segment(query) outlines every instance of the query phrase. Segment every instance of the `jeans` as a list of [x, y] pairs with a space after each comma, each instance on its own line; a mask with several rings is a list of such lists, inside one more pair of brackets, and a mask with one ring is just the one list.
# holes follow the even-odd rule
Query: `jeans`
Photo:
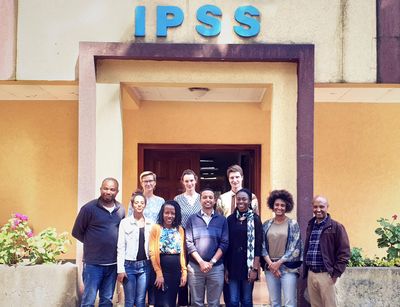
[[82, 298], [81, 306], [94, 306], [97, 294], [99, 290], [99, 306], [106, 306], [113, 307], [112, 300], [115, 287], [117, 275], [117, 265], [98, 265], [84, 264], [83, 271], [83, 276], [84, 290]]
[[205, 273], [201, 272], [199, 265], [189, 261], [188, 268], [188, 280], [191, 296], [191, 305], [195, 307], [204, 307], [205, 290], [207, 289], [207, 299], [208, 307], [219, 307], [220, 303], [220, 298], [223, 290], [224, 278], [224, 265], [222, 264], [214, 266], [212, 268], [209, 272]]
[[150, 260], [134, 261], [125, 260], [124, 265], [127, 276], [123, 281], [125, 300], [125, 307], [131, 307], [135, 305], [138, 307], [145, 307], [146, 290], [150, 279]]
[[297, 303], [296, 293], [297, 275], [296, 273], [287, 272], [281, 269], [280, 268], [281, 277], [279, 278], [275, 277], [270, 271], [265, 271], [265, 273], [269, 294], [271, 302], [271, 307], [281, 307], [282, 305], [281, 298], [283, 290], [283, 305], [286, 307], [296, 307]]
[[239, 307], [239, 306], [241, 302], [241, 306], [246, 307], [252, 307], [253, 305], [252, 295], [253, 291], [254, 283], [250, 283], [246, 280], [234, 280], [230, 279], [229, 282], [229, 294], [230, 294], [228, 306], [233, 307]]

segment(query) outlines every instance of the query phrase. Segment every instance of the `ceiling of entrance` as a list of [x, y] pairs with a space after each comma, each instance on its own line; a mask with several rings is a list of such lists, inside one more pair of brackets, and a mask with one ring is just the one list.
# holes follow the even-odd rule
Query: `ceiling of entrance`
[[[157, 86], [139, 86], [129, 85], [127, 89], [130, 95], [134, 95], [142, 101], [212, 101], [217, 102], [221, 101], [259, 103], [268, 91], [268, 87], [241, 87], [237, 85], [228, 85], [221, 87], [187, 86], [174, 87], [170, 86], [163, 87]], [[400, 103], [400, 85], [396, 84], [315, 84], [315, 102], [361, 103]], [[0, 101], [13, 101], [30, 100], [35, 101], [50, 100], [73, 101], [78, 100], [78, 82], [49, 82], [49, 83], [37, 82], [1, 81], [0, 84]], [[189, 87], [196, 87], [190, 91]]]
[[179, 87], [143, 87], [131, 85], [126, 85], [129, 89], [131, 95], [135, 95], [132, 98], [141, 102], [152, 101], [186, 101], [190, 102], [194, 101], [209, 102], [240, 102], [261, 103], [267, 90], [266, 88], [244, 87], [237, 86], [233, 87], [215, 87], [201, 86]]

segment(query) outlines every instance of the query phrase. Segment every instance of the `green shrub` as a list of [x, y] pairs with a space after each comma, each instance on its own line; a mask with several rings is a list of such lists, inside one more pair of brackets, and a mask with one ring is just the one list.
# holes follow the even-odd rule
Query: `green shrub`
[[67, 245], [70, 244], [67, 233], [58, 234], [54, 228], [47, 228], [35, 236], [28, 224], [28, 217], [22, 214], [17, 213], [1, 228], [0, 237], [0, 264], [14, 265], [20, 263], [31, 264], [54, 263], [58, 262], [57, 257], [67, 251]]
[[374, 231], [380, 237], [377, 239], [378, 247], [381, 248], [388, 247], [386, 251], [387, 255], [386, 257], [388, 261], [395, 259], [400, 258], [400, 223], [396, 222], [397, 218], [397, 214], [393, 214], [391, 223], [388, 219], [382, 218], [378, 219], [380, 226]]
[[376, 257], [372, 259], [365, 257], [361, 248], [355, 247], [354, 246], [351, 250], [351, 256], [349, 262], [349, 267], [387, 267], [400, 266], [400, 258], [390, 259], [392, 260], [387, 260], [385, 257], [383, 258]]

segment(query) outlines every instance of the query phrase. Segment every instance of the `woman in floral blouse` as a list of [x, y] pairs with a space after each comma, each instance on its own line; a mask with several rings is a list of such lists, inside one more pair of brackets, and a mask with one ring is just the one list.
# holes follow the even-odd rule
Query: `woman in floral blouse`
[[[275, 190], [270, 193], [267, 202], [269, 207], [275, 214], [274, 218], [266, 221], [263, 225], [263, 242], [262, 255], [266, 263], [265, 268], [265, 274], [272, 307], [284, 306], [291, 307], [297, 306], [296, 291], [296, 286], [298, 274], [298, 269], [302, 263], [302, 244], [300, 236], [300, 229], [298, 223], [294, 220], [286, 216], [294, 207], [294, 203], [292, 195], [287, 190]], [[282, 293], [283, 291], [283, 302], [281, 302]]]
[[179, 204], [175, 201], [170, 200], [165, 202], [162, 206], [158, 217], [157, 224], [153, 225], [150, 235], [150, 246], [149, 246], [151, 261], [156, 275], [156, 279], [154, 284], [156, 288], [155, 295], [155, 306], [171, 307], [175, 307], [177, 297], [178, 289], [186, 284], [187, 276], [187, 271], [185, 259], [184, 231], [181, 225], [181, 212]]

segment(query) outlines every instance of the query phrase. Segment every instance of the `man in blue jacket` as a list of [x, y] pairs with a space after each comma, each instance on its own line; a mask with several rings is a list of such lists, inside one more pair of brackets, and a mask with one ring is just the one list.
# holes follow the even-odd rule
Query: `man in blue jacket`
[[94, 306], [97, 294], [99, 292], [99, 306], [113, 306], [112, 301], [117, 275], [117, 252], [118, 230], [120, 222], [125, 217], [125, 209], [114, 199], [118, 193], [118, 181], [113, 178], [107, 178], [103, 180], [100, 190], [100, 197], [84, 205], [81, 209], [75, 221], [72, 232], [73, 236], [83, 243], [83, 261], [84, 263], [82, 276], [84, 285], [84, 290], [82, 298], [81, 306]]
[[188, 223], [185, 229], [187, 246], [187, 251], [189, 255], [188, 274], [188, 281], [192, 299], [192, 306], [200, 307], [204, 306], [205, 291], [207, 291], [207, 301], [209, 307], [218, 307], [224, 283], [224, 272], [223, 255], [227, 250], [229, 242], [228, 224], [226, 218], [218, 213], [213, 209], [216, 202], [214, 192], [209, 189], [205, 189], [200, 193], [200, 198], [202, 209], [197, 213], [189, 217]]

